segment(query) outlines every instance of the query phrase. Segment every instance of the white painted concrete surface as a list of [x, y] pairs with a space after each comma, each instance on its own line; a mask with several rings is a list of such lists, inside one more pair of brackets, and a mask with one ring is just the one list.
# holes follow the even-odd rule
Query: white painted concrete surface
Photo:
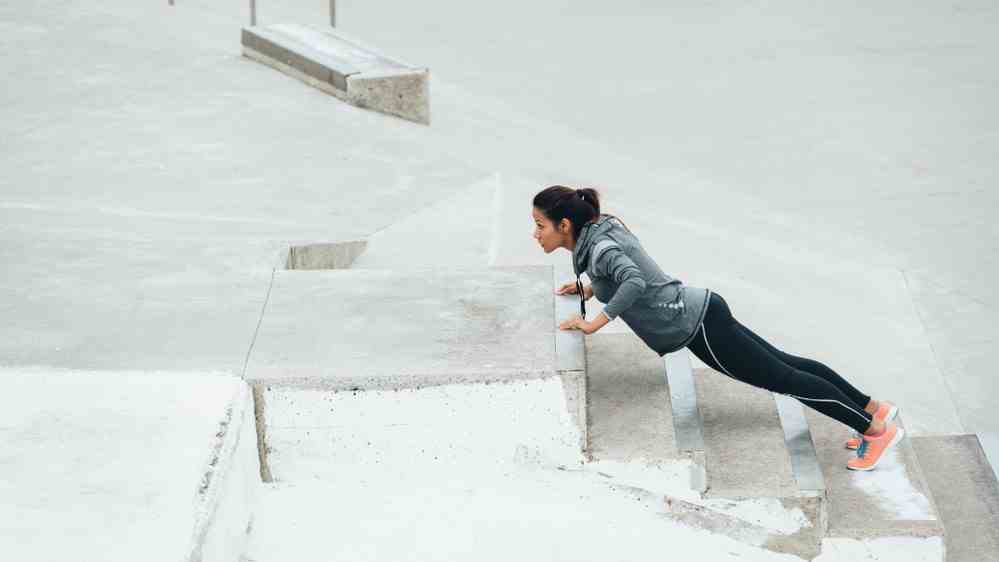
[[[237, 560], [255, 497], [250, 461], [242, 453], [255, 450], [252, 428], [238, 418], [229, 422], [240, 435], [241, 449], [230, 436], [217, 437], [229, 409], [238, 414], [246, 411], [245, 385], [236, 377], [219, 373], [165, 372], [107, 372], [36, 368], [0, 368], [0, 434], [3, 444], [0, 459], [0, 549], [6, 559], [38, 561], [73, 559], [119, 561], [145, 560], [180, 561]], [[214, 482], [205, 482], [206, 473], [214, 473]]]

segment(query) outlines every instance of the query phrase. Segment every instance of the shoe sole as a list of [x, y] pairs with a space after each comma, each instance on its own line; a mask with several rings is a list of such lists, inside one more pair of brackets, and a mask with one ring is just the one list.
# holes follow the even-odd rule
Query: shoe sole
[[[885, 423], [892, 421], [896, 418], [899, 411], [899, 409], [897, 406], [893, 406], [885, 418]], [[848, 444], [844, 446], [848, 450], [855, 450], [858, 448], [855, 446], [851, 446]]]
[[861, 471], [870, 471], [876, 468], [887, 452], [891, 448], [901, 441], [905, 434], [904, 430], [901, 426], [897, 426], [896, 434], [891, 441], [885, 448], [877, 460], [869, 467], [857, 467], [857, 468], [847, 465], [848, 470]]

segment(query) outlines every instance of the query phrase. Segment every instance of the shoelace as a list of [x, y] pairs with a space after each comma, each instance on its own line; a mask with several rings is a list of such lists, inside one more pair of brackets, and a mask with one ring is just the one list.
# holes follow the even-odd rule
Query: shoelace
[[856, 453], [858, 458], [863, 458], [867, 449], [868, 441], [861, 436], [861, 442], [857, 449]]

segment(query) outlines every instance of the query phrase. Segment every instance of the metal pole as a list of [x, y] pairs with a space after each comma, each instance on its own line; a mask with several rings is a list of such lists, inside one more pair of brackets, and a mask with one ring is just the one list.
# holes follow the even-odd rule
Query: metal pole
[[336, 27], [335, 19], [335, 0], [329, 0], [330, 22], [331, 27]]
[[256, 0], [249, 0], [250, 14], [250, 25], [255, 27], [256, 23]]

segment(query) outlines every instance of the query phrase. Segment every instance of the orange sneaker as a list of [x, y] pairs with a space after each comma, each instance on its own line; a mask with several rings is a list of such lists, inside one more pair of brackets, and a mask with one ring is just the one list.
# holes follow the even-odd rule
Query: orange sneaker
[[874, 470], [886, 450], [901, 441], [904, 435], [904, 430], [894, 422], [889, 422], [882, 434], [876, 437], [863, 436], [863, 440], [857, 451], [857, 458], [848, 461], [847, 467], [852, 470], [865, 471]]
[[[877, 418], [886, 423], [895, 419], [899, 410], [897, 406], [887, 401], [881, 400], [878, 408], [872, 417]], [[856, 450], [859, 446], [861, 442], [861, 434], [854, 432], [852, 437], [847, 440], [845, 447], [851, 450]]]

